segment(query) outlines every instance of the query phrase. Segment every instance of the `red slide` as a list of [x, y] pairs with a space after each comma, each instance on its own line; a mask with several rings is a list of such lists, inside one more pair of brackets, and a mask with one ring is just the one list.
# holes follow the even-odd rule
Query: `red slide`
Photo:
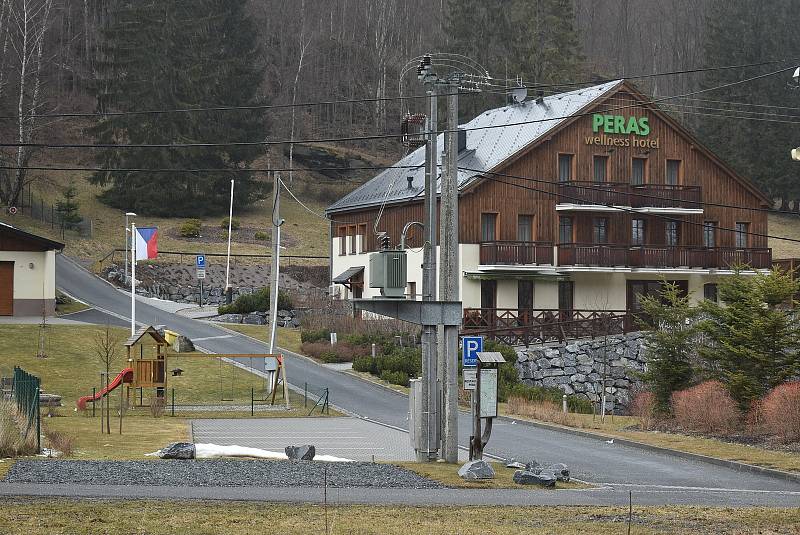
[[79, 410], [85, 410], [87, 402], [95, 402], [105, 395], [119, 386], [123, 383], [131, 383], [133, 380], [133, 368], [127, 368], [122, 370], [109, 385], [98, 392], [93, 396], [84, 396], [78, 399], [77, 406]]

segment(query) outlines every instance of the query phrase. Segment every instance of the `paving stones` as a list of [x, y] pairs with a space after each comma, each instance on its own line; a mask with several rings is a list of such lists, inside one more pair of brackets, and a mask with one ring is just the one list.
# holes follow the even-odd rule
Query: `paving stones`
[[313, 461], [281, 461], [216, 459], [210, 460], [92, 461], [60, 460], [22, 460], [15, 463], [3, 481], [10, 483], [76, 484], [150, 486], [245, 487], [322, 487], [326, 477], [328, 486], [334, 488], [401, 488], [428, 489], [447, 488], [440, 483], [423, 477], [412, 471], [392, 465], [357, 462], [349, 463], [329, 463]]

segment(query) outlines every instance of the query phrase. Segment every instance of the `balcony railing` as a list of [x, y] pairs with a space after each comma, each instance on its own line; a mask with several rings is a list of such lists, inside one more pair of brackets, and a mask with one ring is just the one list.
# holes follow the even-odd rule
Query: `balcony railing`
[[594, 311], [584, 310], [543, 310], [496, 308], [464, 308], [462, 331], [470, 335], [483, 335], [510, 345], [528, 345], [556, 341], [561, 342], [572, 339], [624, 333], [639, 330], [639, 324], [632, 313], [622, 310]]
[[480, 265], [513, 265], [536, 264], [553, 264], [553, 242], [492, 241], [480, 243]]
[[558, 249], [558, 266], [633, 267], [657, 267], [720, 268], [726, 269], [739, 265], [745, 265], [757, 269], [767, 269], [771, 267], [771, 249], [767, 248], [715, 248], [676, 246], [646, 245], [642, 246], [595, 244], [559, 244]]
[[574, 181], [558, 183], [559, 196], [558, 203], [629, 206], [636, 208], [648, 207], [667, 208], [683, 208], [694, 209], [701, 208], [701, 186], [693, 186], [652, 184], [634, 185], [626, 183], [604, 182]]

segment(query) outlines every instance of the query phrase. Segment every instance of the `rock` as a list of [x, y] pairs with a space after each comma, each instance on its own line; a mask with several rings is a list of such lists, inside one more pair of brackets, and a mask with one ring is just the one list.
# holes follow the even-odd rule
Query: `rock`
[[570, 478], [570, 472], [568, 468], [565, 464], [561, 463], [556, 463], [547, 467], [546, 470], [554, 474], [558, 481], [569, 482]]
[[288, 446], [284, 449], [287, 456], [290, 460], [300, 460], [309, 461], [313, 460], [315, 453], [315, 446], [311, 445], [306, 445], [302, 446]]
[[214, 318], [214, 321], [222, 322], [227, 323], [242, 323], [243, 316], [240, 314], [224, 314]]
[[258, 314], [247, 314], [242, 318], [242, 323], [246, 324], [255, 325], [266, 325], [266, 319]]
[[537, 474], [541, 471], [541, 465], [535, 460], [531, 460], [530, 462], [526, 463], [527, 464], [523, 467], [525, 471], [526, 470], [531, 472]]
[[192, 443], [184, 443], [180, 442], [171, 444], [162, 449], [157, 453], [159, 458], [166, 459], [177, 459], [186, 460], [195, 458], [195, 445]]
[[495, 477], [495, 473], [490, 464], [483, 460], [473, 460], [475, 461], [470, 461], [464, 464], [458, 471], [459, 476], [466, 480], [475, 480], [492, 479]]
[[40, 392], [39, 397], [39, 402], [41, 406], [50, 407], [54, 407], [61, 406], [62, 397], [59, 395]]
[[513, 459], [508, 463], [506, 464], [506, 468], [511, 468], [523, 470], [526, 468], [526, 465]]
[[178, 335], [172, 345], [173, 350], [178, 353], [187, 352], [195, 352], [195, 347], [191, 340], [187, 337], [182, 335]]
[[544, 472], [537, 474], [527, 470], [518, 470], [514, 473], [513, 480], [514, 482], [521, 485], [537, 485], [548, 488], [555, 487], [556, 478], [552, 473]]

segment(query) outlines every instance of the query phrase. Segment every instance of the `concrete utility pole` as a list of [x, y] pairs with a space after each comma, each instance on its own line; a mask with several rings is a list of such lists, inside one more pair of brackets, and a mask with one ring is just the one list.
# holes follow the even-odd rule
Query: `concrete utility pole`
[[232, 289], [230, 285], [230, 260], [231, 248], [232, 216], [234, 193], [234, 179], [231, 179], [230, 203], [228, 227], [226, 264], [226, 274], [225, 289], [226, 303], [229, 304], [232, 302]]
[[273, 200], [272, 223], [272, 259], [270, 287], [270, 326], [269, 353], [274, 354], [277, 323], [277, 316], [279, 285], [279, 262], [280, 240], [280, 227], [283, 223], [283, 219], [280, 218], [280, 185], [281, 183], [279, 173], [275, 172], [273, 176]]
[[[438, 113], [437, 104], [438, 92], [435, 84], [430, 84], [429, 94], [429, 115], [426, 122], [427, 126], [425, 189], [425, 199], [423, 263], [422, 301], [436, 301], [436, 292], [437, 195], [438, 157], [437, 141]], [[417, 460], [423, 462], [437, 459], [439, 433], [437, 368], [436, 325], [423, 325], [421, 338], [422, 348], [422, 379], [421, 392], [423, 412], [420, 427], [422, 435], [420, 442], [424, 448], [417, 451]]]
[[[460, 272], [459, 265], [458, 176], [457, 164], [458, 150], [458, 100], [459, 82], [458, 77], [448, 85], [447, 128], [445, 134], [445, 151], [441, 184], [440, 251], [440, 268], [439, 301], [459, 301]], [[443, 387], [443, 412], [442, 441], [443, 457], [447, 462], [454, 463], [458, 462], [458, 326], [442, 326], [441, 331], [443, 336], [440, 342], [438, 371]]]

